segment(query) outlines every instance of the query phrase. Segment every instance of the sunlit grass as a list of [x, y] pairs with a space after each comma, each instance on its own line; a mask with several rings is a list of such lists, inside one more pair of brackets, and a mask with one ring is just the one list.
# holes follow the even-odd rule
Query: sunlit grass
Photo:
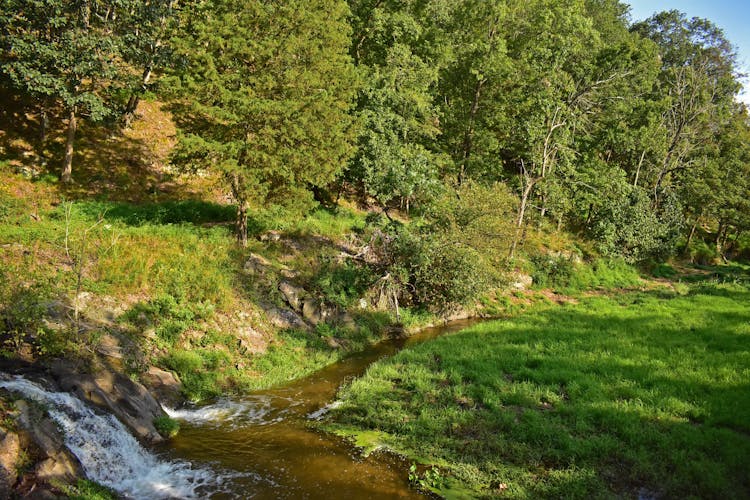
[[483, 324], [461, 333], [409, 349], [391, 359], [375, 364], [366, 375], [340, 392], [345, 404], [336, 412], [335, 421], [348, 427], [385, 432], [390, 445], [408, 455], [446, 466], [461, 482], [484, 494], [522, 498], [637, 496], [640, 490], [669, 498], [748, 497], [750, 489], [747, 458], [750, 454], [750, 291], [741, 285], [706, 285], [695, 288], [686, 295], [665, 291], [590, 298], [576, 305], [536, 308], [510, 320]]

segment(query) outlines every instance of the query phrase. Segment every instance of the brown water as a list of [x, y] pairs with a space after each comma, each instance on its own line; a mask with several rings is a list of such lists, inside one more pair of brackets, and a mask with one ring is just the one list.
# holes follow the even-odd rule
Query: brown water
[[174, 415], [183, 419], [180, 434], [172, 440], [166, 454], [171, 457], [207, 465], [228, 475], [222, 492], [204, 491], [203, 496], [214, 498], [256, 498], [260, 499], [303, 498], [347, 498], [353, 500], [364, 498], [425, 498], [408, 484], [408, 463], [390, 453], [377, 452], [365, 458], [348, 442], [338, 437], [312, 429], [310, 424], [335, 397], [337, 389], [348, 379], [362, 375], [370, 364], [405, 347], [466, 328], [477, 321], [465, 320], [425, 330], [407, 339], [385, 341], [307, 377], [278, 388], [252, 393], [240, 398], [219, 401], [207, 406], [187, 409]]

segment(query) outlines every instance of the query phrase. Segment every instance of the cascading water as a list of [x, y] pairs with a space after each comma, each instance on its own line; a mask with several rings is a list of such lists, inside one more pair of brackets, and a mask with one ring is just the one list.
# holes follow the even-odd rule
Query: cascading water
[[[183, 423], [180, 433], [161, 449], [159, 458], [143, 448], [114, 417], [98, 415], [82, 402], [68, 394], [50, 392], [25, 379], [0, 376], [0, 386], [44, 403], [65, 432], [67, 446], [80, 460], [88, 477], [114, 489], [127, 498], [145, 499], [160, 498], [253, 498], [257, 500], [355, 498], [380, 498], [425, 499], [421, 492], [411, 487], [408, 480], [408, 461], [393, 455], [376, 453], [365, 458], [347, 441], [310, 428], [311, 422], [321, 419], [340, 403], [334, 400], [338, 389], [345, 381], [362, 375], [370, 364], [397, 351], [405, 345], [411, 345], [462, 329], [472, 323], [464, 321], [439, 328], [425, 330], [407, 340], [393, 339], [373, 346], [309, 376], [282, 386], [230, 399], [224, 398], [207, 405], [164, 410]], [[191, 464], [210, 464], [197, 467]]]
[[217, 473], [206, 468], [196, 467], [189, 462], [179, 460], [163, 461], [142, 447], [138, 442], [114, 416], [98, 414], [80, 400], [67, 393], [49, 392], [37, 384], [18, 376], [12, 378], [0, 374], [0, 387], [19, 393], [46, 406], [50, 417], [62, 428], [66, 447], [78, 458], [88, 478], [113, 489], [127, 498], [142, 499], [183, 498], [201, 498], [226, 491], [236, 473]]

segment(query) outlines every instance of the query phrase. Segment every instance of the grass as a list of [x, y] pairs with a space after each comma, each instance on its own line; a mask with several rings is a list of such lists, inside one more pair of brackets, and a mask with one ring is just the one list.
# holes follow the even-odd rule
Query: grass
[[339, 392], [344, 404], [334, 412], [334, 426], [345, 433], [376, 432], [384, 444], [419, 461], [439, 466], [445, 479], [437, 487], [446, 496], [467, 488], [476, 496], [526, 498], [635, 497], [641, 492], [668, 498], [748, 498], [750, 489], [747, 458], [750, 454], [750, 310], [750, 290], [743, 285], [706, 283], [692, 286], [685, 295], [666, 290], [593, 297], [562, 306], [536, 306], [524, 314], [501, 322], [492, 322], [406, 350], [371, 367], [367, 374]]
[[204, 337], [196, 344], [184, 344], [172, 347], [160, 361], [161, 365], [177, 373], [182, 383], [182, 391], [185, 397], [193, 401], [206, 400], [230, 393], [239, 393], [276, 386], [308, 375], [382, 339], [385, 325], [389, 320], [363, 316], [358, 319], [358, 328], [335, 327], [321, 323], [315, 332], [289, 330], [278, 333], [266, 353], [248, 358], [239, 353], [236, 337], [211, 331], [206, 342]]

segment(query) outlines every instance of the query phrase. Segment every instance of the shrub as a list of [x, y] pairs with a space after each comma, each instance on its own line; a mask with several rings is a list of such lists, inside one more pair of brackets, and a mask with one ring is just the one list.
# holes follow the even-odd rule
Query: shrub
[[154, 418], [153, 424], [156, 429], [163, 437], [167, 438], [171, 438], [177, 435], [179, 431], [180, 427], [179, 422], [165, 415]]
[[363, 297], [376, 278], [374, 273], [369, 267], [348, 261], [338, 264], [328, 261], [320, 269], [312, 281], [315, 288], [329, 302], [345, 308], [351, 307], [357, 299]]

